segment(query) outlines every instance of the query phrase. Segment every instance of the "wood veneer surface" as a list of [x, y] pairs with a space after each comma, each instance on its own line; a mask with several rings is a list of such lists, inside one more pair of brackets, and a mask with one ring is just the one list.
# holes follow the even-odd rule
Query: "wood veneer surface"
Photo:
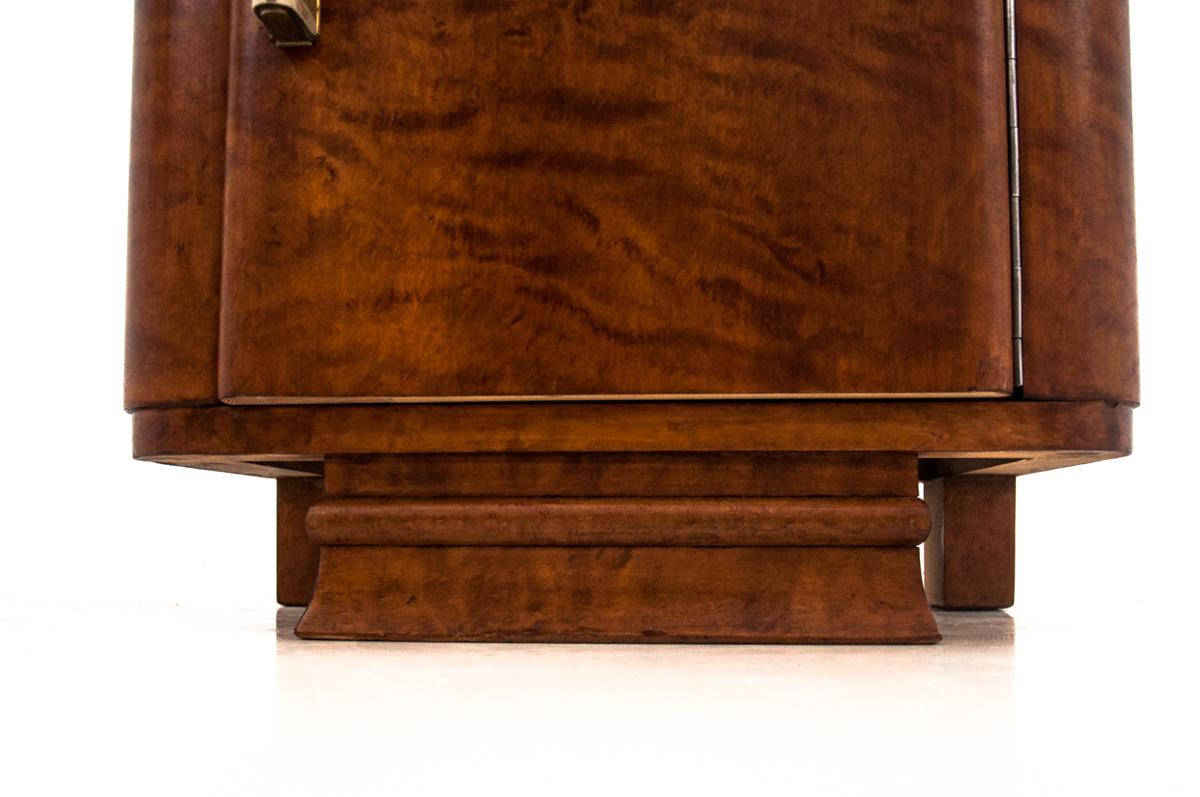
[[926, 481], [924, 495], [930, 511], [932, 528], [925, 550], [925, 587], [931, 604], [937, 607], [957, 609], [993, 609], [1011, 607], [1014, 601], [1015, 559], [1016, 478], [1007, 476], [967, 476]]
[[1137, 404], [1140, 398], [1138, 350], [1128, 5], [1124, 0], [1019, 0], [1017, 21], [1018, 85], [1021, 149], [1022, 231], [1025, 396], [1049, 399], [1108, 399]]
[[326, 457], [324, 469], [325, 492], [331, 496], [378, 497], [607, 497], [630, 496], [657, 497], [751, 497], [844, 496], [875, 497], [917, 495], [916, 458], [911, 454], [839, 454], [727, 452], [714, 454], [593, 452], [566, 454], [431, 454]]
[[140, 458], [199, 464], [206, 458], [273, 460], [320, 459], [329, 454], [443, 453], [745, 451], [846, 452], [913, 452], [923, 457], [952, 456], [1053, 457], [1065, 451], [1081, 458], [1123, 455], [1131, 450], [1131, 408], [1096, 402], [944, 401], [916, 402], [658, 402], [465, 404], [310, 407], [233, 407], [149, 409], [134, 414], [134, 455]]
[[648, 3], [607, 0], [575, 4], [340, 0], [323, 10], [323, 41], [309, 52], [272, 48], [247, 9], [234, 8], [222, 314], [220, 395], [231, 402], [366, 401], [421, 397], [809, 394], [1004, 394], [1012, 385], [1002, 4], [988, 0], [931, 0], [922, 3], [759, 0]]
[[[217, 403], [218, 324], [223, 236], [223, 207], [230, 3], [224, 0], [138, 0], [135, 13], [129, 224], [128, 300], [126, 320], [125, 405], [130, 409], [153, 405]], [[233, 6], [249, 6], [240, 0]]]
[[711, 546], [914, 546], [926, 539], [931, 522], [926, 505], [919, 498], [653, 498], [409, 499], [335, 499], [316, 504], [307, 515], [308, 537], [320, 545], [355, 545], [656, 546], [706, 547]]
[[819, 643], [934, 642], [941, 638], [922, 591], [916, 547], [775, 547], [696, 548], [600, 547], [412, 547], [324, 546], [316, 593], [296, 632], [306, 638], [418, 639], [504, 641], [625, 642], [802, 642]]
[[318, 478], [289, 478], [277, 480], [276, 505], [276, 597], [279, 604], [291, 606], [306, 605], [311, 596], [317, 573], [319, 547], [309, 539], [306, 529], [306, 519], [310, 508], [324, 497], [323, 482]]

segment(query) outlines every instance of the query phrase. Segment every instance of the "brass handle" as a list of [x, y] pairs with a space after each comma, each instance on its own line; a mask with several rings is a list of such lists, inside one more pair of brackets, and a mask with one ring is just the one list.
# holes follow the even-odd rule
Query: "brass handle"
[[277, 46], [286, 47], [310, 46], [316, 43], [319, 37], [320, 21], [320, 0], [252, 0], [252, 9], [259, 20], [267, 30], [272, 40]]

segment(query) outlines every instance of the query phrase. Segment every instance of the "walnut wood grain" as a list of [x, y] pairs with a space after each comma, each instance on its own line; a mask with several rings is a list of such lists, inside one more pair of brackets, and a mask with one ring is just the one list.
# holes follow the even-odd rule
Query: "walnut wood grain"
[[1052, 399], [1105, 399], [1137, 404], [1139, 389], [1128, 9], [1125, 0], [1019, 0], [1017, 20], [1018, 84], [1021, 151], [1022, 231], [1025, 397]]
[[917, 493], [915, 456], [908, 454], [824, 454], [723, 452], [700, 454], [667, 453], [663, 454], [594, 453], [562, 454], [423, 454], [400, 456], [327, 456], [324, 471], [326, 493], [331, 496], [448, 498], [453, 497], [684, 497], [911, 496]]
[[128, 297], [126, 320], [125, 404], [128, 409], [159, 405], [216, 403], [225, 147], [230, 4], [225, 0], [138, 0], [135, 13], [134, 58], [130, 174]]
[[338, 0], [323, 10], [323, 41], [309, 52], [282, 51], [268, 45], [248, 9], [234, 9], [220, 368], [220, 396], [233, 403], [372, 401], [440, 397], [743, 395], [1004, 395], [1012, 385], [1002, 4], [989, 0], [868, 1], [704, 0], [686, 3], [597, 0], [583, 3]]
[[932, 516], [932, 529], [925, 546], [925, 586], [931, 605], [947, 609], [998, 609], [1012, 606], [1014, 599], [1015, 569], [1015, 478], [1010, 476], [967, 476], [932, 480], [925, 483], [924, 497]]
[[926, 539], [930, 522], [928, 508], [919, 498], [646, 498], [406, 499], [384, 498], [327, 500], [312, 505], [307, 518], [308, 537], [318, 545], [583, 546], [915, 546]]
[[296, 630], [303, 638], [486, 641], [832, 643], [928, 643], [941, 639], [921, 587], [917, 550], [910, 547], [807, 548], [486, 547], [411, 547], [325, 546], [315, 596]]

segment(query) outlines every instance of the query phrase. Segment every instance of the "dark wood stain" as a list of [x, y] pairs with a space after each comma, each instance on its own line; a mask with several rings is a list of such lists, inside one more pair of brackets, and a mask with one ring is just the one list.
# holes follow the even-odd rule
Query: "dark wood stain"
[[343, 0], [318, 48], [299, 56], [266, 48], [251, 16], [234, 13], [220, 371], [222, 397], [243, 402], [457, 396], [748, 394], [1004, 394], [1011, 386], [1001, 18], [997, 3], [935, 0], [916, 10], [880, 0], [855, 4], [774, 0], [687, 3], [599, 1], [558, 6], [527, 0], [450, 4], [428, 0], [395, 5]]
[[401, 456], [329, 456], [324, 469], [326, 495], [337, 497], [414, 497], [433, 498], [472, 497], [518, 498], [523, 497], [757, 497], [842, 496], [875, 497], [916, 495], [914, 454], [771, 453], [724, 452], [716, 454], [591, 452], [572, 454], [428, 454]]
[[742, 498], [720, 497], [654, 498], [623, 496], [576, 498], [357, 498], [323, 501], [313, 506], [306, 521], [310, 540], [321, 545], [586, 546], [721, 547], [836, 546], [915, 546], [925, 540], [931, 526], [928, 507], [917, 497], [858, 497]]
[[919, 401], [887, 402], [660, 402], [541, 402], [150, 409], [134, 415], [134, 455], [140, 458], [202, 463], [206, 457], [276, 456], [318, 460], [332, 454], [608, 452], [911, 452], [924, 459], [989, 457], [1036, 461], [1070, 455], [1084, 462], [1128, 454], [1132, 444], [1132, 409], [1099, 402]]
[[307, 605], [311, 597], [317, 574], [319, 559], [319, 547], [310, 540], [306, 531], [305, 521], [310, 508], [325, 497], [322, 480], [318, 478], [284, 478], [277, 480], [276, 513], [276, 592], [278, 604], [289, 606]]
[[932, 514], [932, 529], [925, 548], [925, 587], [931, 604], [940, 608], [973, 610], [1006, 608], [1013, 605], [1015, 578], [1015, 542], [1016, 478], [1009, 476], [963, 476], [926, 481], [924, 496]]
[[1002, 4], [991, 0], [811, 0], [341, 0], [326, 5], [322, 43], [307, 52], [272, 48], [244, 2], [138, 1], [136, 11], [126, 403], [134, 412], [134, 455], [145, 460], [277, 479], [277, 595], [282, 604], [310, 604], [298, 633], [313, 638], [678, 642], [933, 642], [939, 637], [922, 588], [915, 545], [929, 533], [926, 568], [930, 597], [944, 608], [999, 608], [1013, 601], [1015, 476], [1129, 454], [1137, 380], [1127, 8], [1123, 0], [1018, 3], [1025, 257], [1025, 397], [1013, 397]]
[[1025, 395], [1036, 398], [1075, 399], [1101, 398], [1135, 404], [1140, 400], [1139, 375], [1128, 10], [1126, 0], [1021, 0], [1018, 31], [1024, 297]]
[[870, 643], [929, 643], [941, 639], [921, 588], [916, 547], [643, 548], [324, 546], [317, 591], [296, 632], [302, 637], [411, 640], [611, 642]]
[[[298, 632], [305, 637], [457, 640], [787, 642], [931, 642], [939, 638], [921, 588], [915, 547], [929, 531], [929, 510], [915, 495], [915, 456], [815, 454], [773, 455], [628, 455], [595, 453], [584, 456], [521, 456], [335, 457], [326, 465], [327, 492], [342, 494], [313, 504], [306, 519], [309, 538], [321, 546], [318, 583]], [[568, 498], [537, 494], [572, 486], [588, 497]], [[744, 497], [726, 495], [738, 483], [751, 488]], [[792, 497], [763, 495], [773, 490]]]
[[128, 409], [175, 404], [216, 403], [219, 299], [225, 159], [226, 97], [230, 16], [228, 0], [138, 0], [136, 13], [129, 219], [128, 305], [126, 318], [125, 405]]

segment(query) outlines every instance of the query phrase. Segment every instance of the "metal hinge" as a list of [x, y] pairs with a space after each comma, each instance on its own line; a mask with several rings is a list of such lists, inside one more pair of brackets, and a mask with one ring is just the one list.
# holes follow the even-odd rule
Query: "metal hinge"
[[252, 0], [252, 10], [268, 32], [274, 44], [281, 47], [311, 46], [318, 40], [320, 29], [320, 0]]
[[1005, 0], [1006, 78], [1008, 121], [1010, 234], [1014, 388], [1019, 389], [1023, 384], [1023, 339], [1021, 227], [1020, 158], [1017, 89], [1016, 22], [1016, 0]]

